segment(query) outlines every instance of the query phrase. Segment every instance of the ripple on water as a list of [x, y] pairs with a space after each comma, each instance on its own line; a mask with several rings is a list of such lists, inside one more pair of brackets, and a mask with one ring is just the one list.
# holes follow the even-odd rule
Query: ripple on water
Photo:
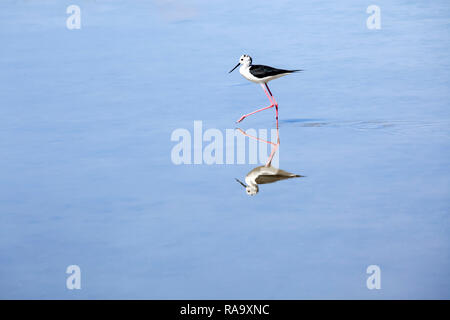
[[430, 132], [445, 134], [450, 134], [450, 121], [431, 121], [409, 120], [336, 120], [314, 119], [286, 119], [279, 122], [287, 126], [292, 125], [302, 127], [319, 127], [342, 128], [363, 131], [382, 130], [383, 132], [395, 134], [405, 134], [413, 130], [426, 130]]

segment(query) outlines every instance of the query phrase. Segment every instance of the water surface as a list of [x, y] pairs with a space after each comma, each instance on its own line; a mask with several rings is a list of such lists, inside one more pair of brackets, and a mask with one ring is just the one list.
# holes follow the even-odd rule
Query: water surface
[[[131, 1], [75, 1], [82, 9], [82, 29], [67, 30], [65, 9], [74, 1], [10, 0], [0, 2], [0, 153], [0, 298], [146, 298], [263, 299], [356, 298], [361, 299], [450, 298], [449, 202], [450, 99], [449, 1], [377, 1], [382, 14], [382, 30], [366, 29], [367, 6], [372, 3], [324, 1], [305, 2], [291, 1]], [[252, 55], [254, 63], [306, 71], [273, 81], [270, 87], [280, 105], [280, 168], [306, 177], [262, 185], [258, 194], [250, 198], [234, 178], [242, 179], [257, 165], [173, 165], [170, 156], [173, 147], [170, 135], [177, 128], [193, 129], [193, 120], [203, 120], [203, 128], [229, 129], [241, 115], [268, 104], [261, 87], [247, 82], [237, 72], [227, 74], [243, 53]], [[274, 128], [274, 111], [267, 110], [242, 121], [242, 129]], [[82, 269], [82, 290], [67, 290], [65, 268], [74, 263]], [[382, 290], [368, 290], [366, 268], [375, 263], [382, 271]]]

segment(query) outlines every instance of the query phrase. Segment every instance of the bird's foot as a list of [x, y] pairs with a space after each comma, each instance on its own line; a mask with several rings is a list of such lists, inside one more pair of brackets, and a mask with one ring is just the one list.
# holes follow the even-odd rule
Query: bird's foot
[[241, 118], [236, 121], [236, 123], [239, 123], [244, 120], [246, 116], [244, 114]]

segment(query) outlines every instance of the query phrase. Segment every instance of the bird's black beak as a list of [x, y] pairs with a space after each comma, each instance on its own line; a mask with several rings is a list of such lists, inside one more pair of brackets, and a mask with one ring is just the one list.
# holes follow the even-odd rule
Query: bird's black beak
[[236, 69], [240, 64], [239, 62], [231, 71], [228, 72], [230, 73]]
[[244, 187], [246, 188], [248, 186], [236, 178], [234, 179]]

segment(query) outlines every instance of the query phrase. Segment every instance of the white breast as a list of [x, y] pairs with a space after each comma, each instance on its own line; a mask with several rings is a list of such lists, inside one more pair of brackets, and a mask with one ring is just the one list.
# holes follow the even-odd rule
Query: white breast
[[245, 78], [250, 81], [257, 83], [263, 83], [266, 82], [262, 79], [257, 78], [250, 73], [250, 68], [251, 67], [242, 65], [239, 70], [240, 74]]

